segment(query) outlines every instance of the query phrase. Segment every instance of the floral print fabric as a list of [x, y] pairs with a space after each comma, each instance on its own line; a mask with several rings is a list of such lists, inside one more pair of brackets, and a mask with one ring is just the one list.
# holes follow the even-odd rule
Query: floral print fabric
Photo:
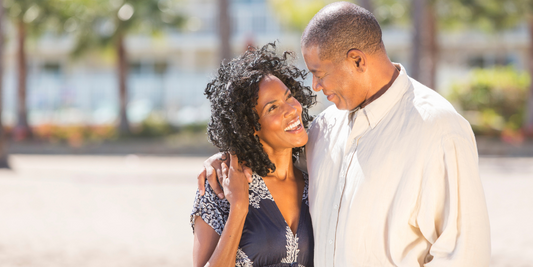
[[[275, 202], [262, 178], [255, 173], [249, 187], [249, 211], [244, 225], [243, 232], [237, 253], [236, 266], [260, 266], [281, 267], [288, 266], [309, 267], [313, 266], [313, 250], [314, 244], [308, 204], [308, 175], [304, 173], [305, 184], [297, 232], [293, 233], [285, 221]], [[191, 223], [194, 232], [194, 221], [198, 215], [220, 235], [228, 218], [230, 205], [226, 199], [219, 199], [207, 182], [204, 197], [197, 192], [191, 216]]]

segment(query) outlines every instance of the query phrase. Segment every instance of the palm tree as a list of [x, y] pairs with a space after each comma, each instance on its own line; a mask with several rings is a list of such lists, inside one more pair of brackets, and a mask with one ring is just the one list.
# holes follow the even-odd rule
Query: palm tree
[[6, 145], [5, 131], [3, 127], [2, 118], [3, 102], [2, 95], [3, 67], [4, 35], [3, 31], [4, 13], [3, 0], [0, 0], [0, 168], [9, 168], [8, 159], [8, 155]]
[[372, 13], [374, 13], [374, 3], [373, 5], [372, 0], [360, 0], [356, 2], [359, 4], [359, 5]]
[[130, 129], [127, 114], [128, 92], [127, 80], [128, 72], [128, 55], [125, 40], [128, 34], [136, 32], [149, 32], [153, 33], [169, 26], [177, 26], [181, 25], [183, 21], [183, 17], [179, 12], [178, 7], [173, 0], [129, 0], [124, 2], [120, 1], [96, 0], [76, 0], [69, 7], [75, 11], [71, 13], [80, 12], [84, 13], [73, 15], [70, 19], [80, 25], [77, 31], [77, 43], [73, 53], [75, 55], [79, 55], [90, 50], [101, 49], [108, 47], [112, 47], [116, 55], [116, 68], [118, 79], [119, 97], [120, 101], [119, 122], [118, 130], [121, 135], [126, 135], [130, 133]]
[[420, 60], [422, 53], [422, 44], [423, 24], [423, 20], [424, 16], [423, 12], [425, 11], [424, 4], [425, 6], [425, 0], [412, 0], [412, 21], [413, 25], [412, 46], [411, 57], [410, 76], [418, 80], [420, 71]]
[[16, 63], [17, 67], [17, 123], [14, 132], [14, 138], [20, 140], [32, 137], [32, 132], [28, 122], [27, 103], [27, 69], [26, 42], [28, 37], [36, 37], [47, 27], [50, 21], [59, 20], [56, 14], [58, 14], [54, 8], [55, 0], [3, 0], [7, 15], [8, 15], [16, 29], [17, 35], [16, 39], [17, 49]]
[[230, 60], [232, 56], [231, 49], [230, 41], [231, 35], [231, 22], [230, 17], [228, 13], [229, 4], [229, 0], [218, 0], [219, 20], [219, 29], [220, 51], [220, 55], [221, 61]]
[[413, 28], [412, 47], [410, 73], [410, 76], [432, 89], [436, 90], [436, 71], [438, 60], [438, 44], [437, 39], [438, 35], [437, 28], [437, 18], [434, 9], [434, 3], [430, 0], [412, 0], [412, 18]]
[[37, 5], [33, 5], [32, 1], [8, 1], [5, 2], [8, 12], [11, 17], [12, 21], [16, 28], [17, 35], [16, 39], [17, 49], [16, 63], [17, 67], [17, 122], [13, 133], [15, 138], [19, 140], [27, 138], [31, 138], [32, 134], [28, 122], [26, 99], [26, 85], [27, 71], [26, 52], [25, 48], [28, 24], [34, 21], [39, 14], [39, 9]]
[[[529, 92], [529, 96], [527, 104], [526, 114], [524, 124], [524, 128], [529, 135], [533, 136], [533, 80], [530, 84]], [[527, 21], [529, 37], [528, 61], [529, 65], [529, 71], [530, 77], [533, 77], [533, 11], [527, 16]]]

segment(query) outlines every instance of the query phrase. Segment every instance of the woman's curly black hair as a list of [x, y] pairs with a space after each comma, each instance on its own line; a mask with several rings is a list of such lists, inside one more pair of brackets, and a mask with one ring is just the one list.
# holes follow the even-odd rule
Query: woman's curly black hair
[[[211, 103], [211, 117], [207, 129], [209, 141], [223, 152], [229, 152], [236, 155], [241, 163], [250, 168], [260, 176], [266, 176], [269, 172], [273, 172], [276, 168], [264, 151], [259, 139], [255, 134], [255, 130], [260, 130], [259, 116], [255, 110], [257, 104], [260, 81], [267, 75], [273, 75], [280, 79], [289, 89], [294, 97], [298, 100], [302, 107], [302, 121], [306, 130], [309, 122], [314, 118], [308, 114], [308, 109], [316, 103], [316, 97], [309, 86], [304, 86], [303, 81], [307, 75], [306, 71], [289, 64], [288, 60], [296, 58], [293, 52], [284, 52], [282, 56], [275, 55], [275, 43], [270, 43], [260, 48], [249, 48], [245, 53], [229, 62], [221, 64], [217, 75], [206, 87], [205, 94]], [[303, 152], [303, 147], [293, 148], [293, 161]]]

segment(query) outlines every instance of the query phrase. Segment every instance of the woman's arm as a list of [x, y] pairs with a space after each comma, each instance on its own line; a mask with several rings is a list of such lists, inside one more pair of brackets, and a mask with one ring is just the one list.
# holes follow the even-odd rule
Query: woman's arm
[[230, 211], [229, 217], [221, 236], [220, 236], [206, 223], [200, 218], [196, 218], [193, 253], [193, 266], [235, 266], [236, 254], [241, 237], [247, 212], [234, 212]]
[[[249, 201], [248, 198], [248, 181], [242, 170], [238, 165], [238, 161], [236, 157], [232, 155], [231, 164], [229, 170], [229, 176], [223, 178], [222, 184], [226, 198], [230, 203], [230, 210], [228, 218], [220, 237], [215, 230], [200, 218], [195, 218], [195, 228], [193, 254], [193, 262], [194, 266], [235, 266], [236, 256], [244, 225], [248, 210]], [[228, 167], [223, 163], [222, 165], [223, 173], [227, 173], [224, 169]]]

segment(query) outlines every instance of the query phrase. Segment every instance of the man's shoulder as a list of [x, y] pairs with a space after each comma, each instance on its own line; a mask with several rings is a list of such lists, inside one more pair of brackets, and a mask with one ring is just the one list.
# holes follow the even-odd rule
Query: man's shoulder
[[420, 116], [425, 125], [444, 134], [455, 132], [460, 133], [471, 132], [470, 124], [458, 113], [450, 102], [441, 95], [435, 91], [413, 79], [411, 79], [413, 86], [413, 94], [412, 101], [415, 112], [417, 116]]
[[413, 91], [414, 95], [413, 102], [417, 108], [427, 109], [428, 111], [441, 112], [448, 112], [457, 113], [455, 109], [452, 104], [441, 95], [434, 90], [430, 88], [411, 78], [411, 80], [413, 87]]
[[316, 116], [310, 128], [322, 127], [328, 124], [328, 123], [332, 123], [340, 120], [344, 120], [347, 116], [347, 111], [337, 109], [335, 105], [331, 105], [328, 107]]
[[346, 115], [348, 111], [336, 109], [338, 108], [333, 104], [328, 107], [319, 114], [318, 113], [317, 118], [327, 119], [332, 118], [342, 117]]
[[308, 132], [309, 136], [308, 146], [312, 149], [313, 145], [310, 146], [309, 143], [313, 143], [323, 139], [323, 138], [339, 132], [343, 126], [348, 125], [346, 123], [348, 111], [342, 110], [337, 109], [335, 105], [331, 105], [319, 114], [315, 118], [311, 124], [310, 124]]

